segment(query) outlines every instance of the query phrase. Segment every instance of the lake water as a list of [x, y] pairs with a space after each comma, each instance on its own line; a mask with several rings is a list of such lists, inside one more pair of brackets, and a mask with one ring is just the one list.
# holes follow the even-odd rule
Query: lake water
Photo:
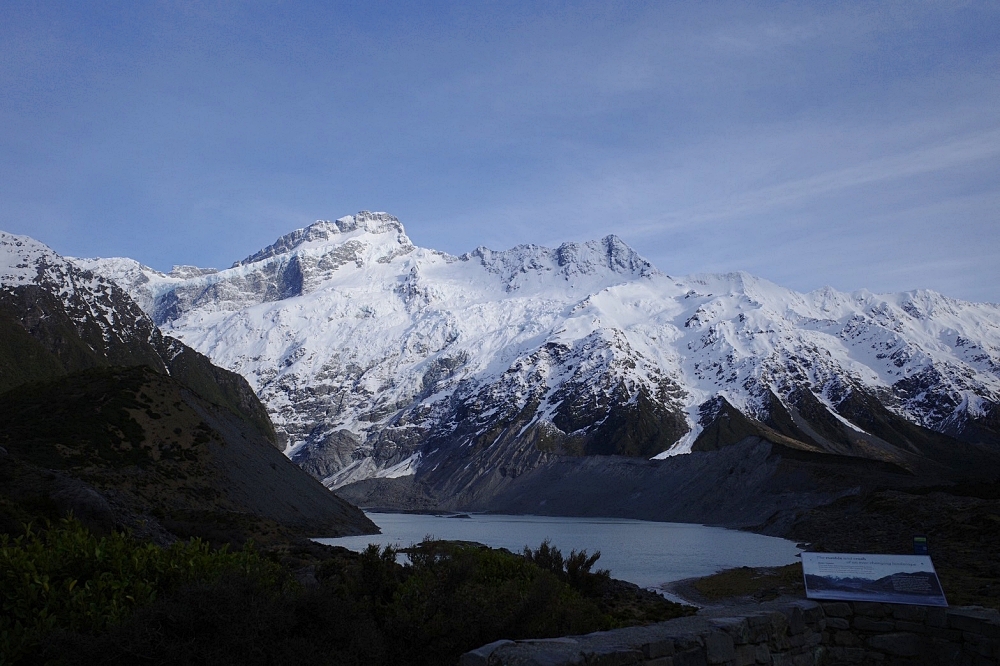
[[745, 566], [755, 567], [784, 565], [795, 562], [800, 551], [793, 542], [778, 538], [702, 525], [605, 518], [587, 518], [470, 514], [468, 518], [413, 514], [366, 513], [382, 530], [383, 534], [340, 538], [322, 538], [315, 541], [361, 551], [370, 543], [405, 547], [421, 541], [428, 535], [437, 539], [474, 541], [520, 553], [526, 545], [535, 548], [546, 538], [566, 556], [573, 550], [601, 551], [601, 556], [594, 568], [609, 569], [613, 577], [635, 583], [643, 587], [656, 587], [664, 583], [713, 573], [723, 569]]

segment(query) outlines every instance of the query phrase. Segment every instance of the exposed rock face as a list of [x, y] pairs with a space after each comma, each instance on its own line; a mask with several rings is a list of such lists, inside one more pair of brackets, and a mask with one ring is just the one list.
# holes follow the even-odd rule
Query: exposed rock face
[[[909, 473], [936, 476], [993, 471], [1000, 443], [1000, 306], [957, 301], [926, 290], [898, 294], [840, 293], [829, 288], [802, 295], [743, 273], [676, 278], [663, 274], [616, 237], [551, 249], [528, 245], [500, 252], [482, 248], [458, 258], [413, 246], [395, 217], [365, 212], [295, 231], [226, 270], [179, 280], [144, 271], [142, 284], [125, 260], [88, 260], [129, 290], [153, 297], [147, 309], [165, 330], [248, 380], [267, 407], [289, 456], [332, 489], [363, 479], [415, 477], [412, 482], [439, 499], [453, 495], [487, 497], [520, 476], [569, 456], [630, 456], [642, 459], [721, 450], [751, 437], [762, 437], [791, 451], [874, 460]], [[368, 487], [400, 486], [372, 481]]]

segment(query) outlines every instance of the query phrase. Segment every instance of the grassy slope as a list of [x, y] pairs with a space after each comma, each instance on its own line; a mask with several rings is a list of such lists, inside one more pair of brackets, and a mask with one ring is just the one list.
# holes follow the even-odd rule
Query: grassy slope
[[[140, 532], [160, 526], [179, 536], [200, 535], [216, 542], [241, 541], [250, 536], [262, 542], [302, 535], [374, 532], [374, 527], [358, 510], [345, 504], [298, 470], [251, 427], [195, 395], [183, 385], [144, 366], [128, 368], [94, 368], [46, 382], [26, 384], [0, 395], [0, 444], [9, 452], [0, 467], [10, 480], [2, 493], [7, 525], [32, 514], [49, 518], [56, 509], [95, 510], [97, 525], [110, 521]], [[88, 486], [114, 502], [106, 509], [110, 516], [101, 516], [101, 507], [80, 498]], [[33, 492], [33, 477], [43, 481]], [[83, 483], [71, 488], [73, 479]]]
[[0, 475], [8, 481], [0, 490], [0, 529], [13, 533], [25, 520], [53, 518], [70, 508], [94, 529], [105, 530], [116, 524], [163, 543], [176, 536], [201, 535], [214, 541], [273, 540], [280, 534], [339, 534], [377, 531], [376, 527], [357, 510], [332, 495], [284, 459], [266, 411], [242, 377], [212, 365], [208, 358], [161, 334], [125, 295], [114, 291], [105, 306], [113, 311], [116, 325], [113, 329], [82, 301], [68, 304], [42, 287], [29, 286], [0, 290], [0, 443], [10, 454], [0, 457]]
[[[170, 375], [203, 398], [250, 422], [273, 444], [277, 445], [275, 432], [265, 410], [243, 378], [236, 374], [212, 365], [208, 358], [174, 340], [162, 337], [149, 320], [140, 320], [138, 337], [109, 335], [93, 319], [74, 320], [59, 299], [39, 287], [30, 286], [0, 292], [0, 393], [24, 383], [49, 379], [86, 369], [113, 366], [146, 366], [160, 373]], [[142, 315], [137, 311], [121, 314], [125, 318]]]

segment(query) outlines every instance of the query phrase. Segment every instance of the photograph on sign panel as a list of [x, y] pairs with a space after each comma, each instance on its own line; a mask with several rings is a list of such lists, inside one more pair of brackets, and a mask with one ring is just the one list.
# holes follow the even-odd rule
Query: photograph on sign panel
[[946, 606], [947, 602], [931, 560], [925, 556], [819, 553], [802, 553], [803, 569], [807, 596], [814, 599], [875, 601], [880, 602]]

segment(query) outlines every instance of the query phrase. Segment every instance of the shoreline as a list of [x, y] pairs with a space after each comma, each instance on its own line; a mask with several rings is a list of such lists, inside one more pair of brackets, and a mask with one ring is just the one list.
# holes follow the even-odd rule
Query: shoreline
[[[519, 554], [525, 546], [534, 547], [546, 539], [566, 555], [572, 550], [603, 553], [597, 567], [610, 569], [612, 577], [638, 585], [674, 602], [697, 606], [709, 605], [686, 590], [673, 590], [676, 580], [709, 576], [723, 570], [744, 567], [777, 567], [796, 562], [799, 549], [794, 542], [748, 530], [737, 530], [700, 524], [603, 517], [554, 516], [530, 514], [465, 513], [414, 511], [379, 514], [366, 509], [366, 515], [377, 523], [383, 532], [377, 543], [396, 543], [401, 547], [418, 542], [428, 533], [437, 539], [472, 541]], [[357, 549], [366, 546], [370, 539], [328, 540], [320, 538], [318, 542]], [[706, 539], [716, 545], [705, 551]]]

